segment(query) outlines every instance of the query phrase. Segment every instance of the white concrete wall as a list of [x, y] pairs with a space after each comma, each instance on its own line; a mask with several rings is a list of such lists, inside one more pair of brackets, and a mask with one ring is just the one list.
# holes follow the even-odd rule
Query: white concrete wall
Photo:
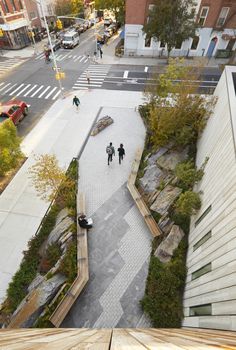
[[[192, 38], [189, 39], [182, 43], [181, 49], [173, 49], [171, 52], [171, 56], [177, 57], [178, 56], [207, 56], [207, 51], [211, 41], [215, 37], [219, 38], [218, 39], [216, 46], [213, 52], [213, 57], [218, 49], [224, 49], [227, 47], [228, 41], [222, 39], [222, 35], [225, 34], [234, 35], [233, 30], [225, 28], [223, 32], [212, 31], [212, 28], [202, 28], [197, 31], [200, 38], [197, 50], [190, 50], [192, 43]], [[136, 25], [126, 24], [125, 27], [125, 48], [124, 46], [125, 55], [129, 55], [131, 54], [141, 56], [160, 56], [167, 55], [167, 50], [163, 50], [160, 46], [160, 42], [152, 40], [150, 49], [145, 47], [145, 36], [142, 31], [143, 25]], [[236, 49], [236, 43], [235, 46]]]
[[[196, 163], [199, 168], [207, 156], [209, 158], [202, 181], [197, 185], [196, 190], [202, 191], [202, 207], [197, 216], [192, 218], [189, 239], [189, 246], [187, 258], [187, 266], [188, 270], [184, 298], [184, 312], [185, 318], [182, 326], [236, 330], [236, 206], [236, 160], [234, 130], [232, 122], [235, 118], [236, 103], [235, 98], [235, 91], [232, 79], [232, 72], [236, 71], [236, 67], [227, 67], [223, 73], [215, 92], [218, 99], [214, 112], [207, 125], [198, 143]], [[212, 316], [189, 317], [189, 307], [212, 303]], [[212, 264], [212, 271], [196, 279], [191, 282], [191, 273], [211, 262]], [[193, 245], [211, 229], [213, 236], [193, 252]], [[193, 225], [210, 204], [213, 208], [196, 227]]]

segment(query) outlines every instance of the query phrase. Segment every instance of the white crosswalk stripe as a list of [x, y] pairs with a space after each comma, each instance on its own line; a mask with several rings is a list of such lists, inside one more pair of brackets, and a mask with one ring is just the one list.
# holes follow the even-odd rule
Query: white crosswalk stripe
[[[90, 87], [95, 88], [100, 88], [102, 85], [109, 71], [110, 67], [110, 65], [100, 65], [90, 64], [86, 70], [82, 73], [76, 82], [73, 87], [74, 90], [83, 89], [89, 89]], [[88, 83], [87, 78], [87, 72], [89, 72], [90, 78], [90, 83]]]
[[0, 76], [1, 76], [10, 71], [21, 64], [24, 63], [25, 60], [20, 58], [19, 59], [15, 58], [9, 58], [6, 60], [0, 61]]
[[58, 87], [39, 85], [41, 84], [36, 84], [24, 83], [20, 84], [14, 83], [7, 83], [3, 82], [1, 83], [0, 84], [0, 91], [1, 95], [8, 95], [14, 98], [19, 96], [26, 97], [42, 99], [49, 99], [56, 100], [60, 93], [60, 91]]
[[[88, 60], [88, 59], [87, 55], [71, 55], [69, 51], [69, 53], [60, 53], [60, 51], [56, 52], [55, 51], [55, 55], [56, 61], [60, 62], [67, 59], [71, 59], [74, 62], [86, 63]], [[45, 58], [44, 53], [42, 53], [35, 57], [35, 60], [45, 60]]]

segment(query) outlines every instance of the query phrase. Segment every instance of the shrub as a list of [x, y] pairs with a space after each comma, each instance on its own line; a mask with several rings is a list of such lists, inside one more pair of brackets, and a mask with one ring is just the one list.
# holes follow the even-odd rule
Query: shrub
[[201, 167], [198, 171], [193, 162], [192, 160], [187, 160], [189, 161], [182, 162], [178, 164], [177, 165], [175, 169], [175, 174], [180, 182], [180, 184], [179, 184], [182, 188], [186, 190], [190, 188], [196, 183], [201, 180], [204, 174], [204, 172], [202, 168]]
[[78, 270], [77, 269], [77, 248], [76, 241], [73, 241], [68, 248], [66, 253], [63, 259], [59, 268], [59, 271], [67, 277], [69, 283], [72, 283], [76, 277], [77, 275]]
[[149, 316], [154, 327], [161, 328], [177, 328], [181, 327], [181, 321], [183, 316], [182, 305], [182, 296], [185, 283], [186, 273], [185, 261], [187, 246], [187, 240], [183, 239], [180, 243], [173, 256], [171, 261], [165, 264], [161, 263], [153, 254], [151, 257], [145, 293], [144, 297], [141, 302], [142, 308]]
[[190, 216], [196, 213], [196, 211], [200, 209], [201, 205], [201, 200], [199, 194], [195, 192], [191, 191], [187, 191], [183, 193], [182, 193], [178, 199], [176, 203], [176, 212], [182, 215], [186, 216]]

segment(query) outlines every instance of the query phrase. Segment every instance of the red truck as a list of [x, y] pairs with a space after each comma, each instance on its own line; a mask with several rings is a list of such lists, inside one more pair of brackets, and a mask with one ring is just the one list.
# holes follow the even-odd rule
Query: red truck
[[0, 123], [10, 118], [16, 126], [28, 113], [28, 107], [26, 103], [22, 101], [18, 100], [10, 100], [10, 101], [0, 104]]

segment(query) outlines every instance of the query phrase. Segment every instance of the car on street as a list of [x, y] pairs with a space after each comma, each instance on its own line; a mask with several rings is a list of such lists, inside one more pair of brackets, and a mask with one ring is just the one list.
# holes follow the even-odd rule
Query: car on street
[[109, 25], [113, 23], [111, 22], [113, 22], [111, 18], [104, 18], [104, 26], [109, 26]]
[[0, 122], [2, 122], [8, 119], [11, 119], [16, 126], [28, 113], [28, 105], [24, 102], [19, 100], [13, 99], [14, 100], [9, 100], [9, 101], [2, 104], [1, 103], [0, 110]]
[[64, 36], [62, 43], [62, 44], [64, 48], [69, 48], [73, 49], [74, 47], [80, 43], [79, 34], [77, 31], [68, 31]]
[[[61, 40], [59, 39], [51, 39], [52, 47], [54, 52], [60, 48], [61, 48]], [[50, 52], [51, 52], [51, 48], [49, 43], [48, 41], [47, 47]]]
[[82, 24], [75, 24], [74, 27], [75, 30], [80, 34], [84, 32], [84, 28]]

